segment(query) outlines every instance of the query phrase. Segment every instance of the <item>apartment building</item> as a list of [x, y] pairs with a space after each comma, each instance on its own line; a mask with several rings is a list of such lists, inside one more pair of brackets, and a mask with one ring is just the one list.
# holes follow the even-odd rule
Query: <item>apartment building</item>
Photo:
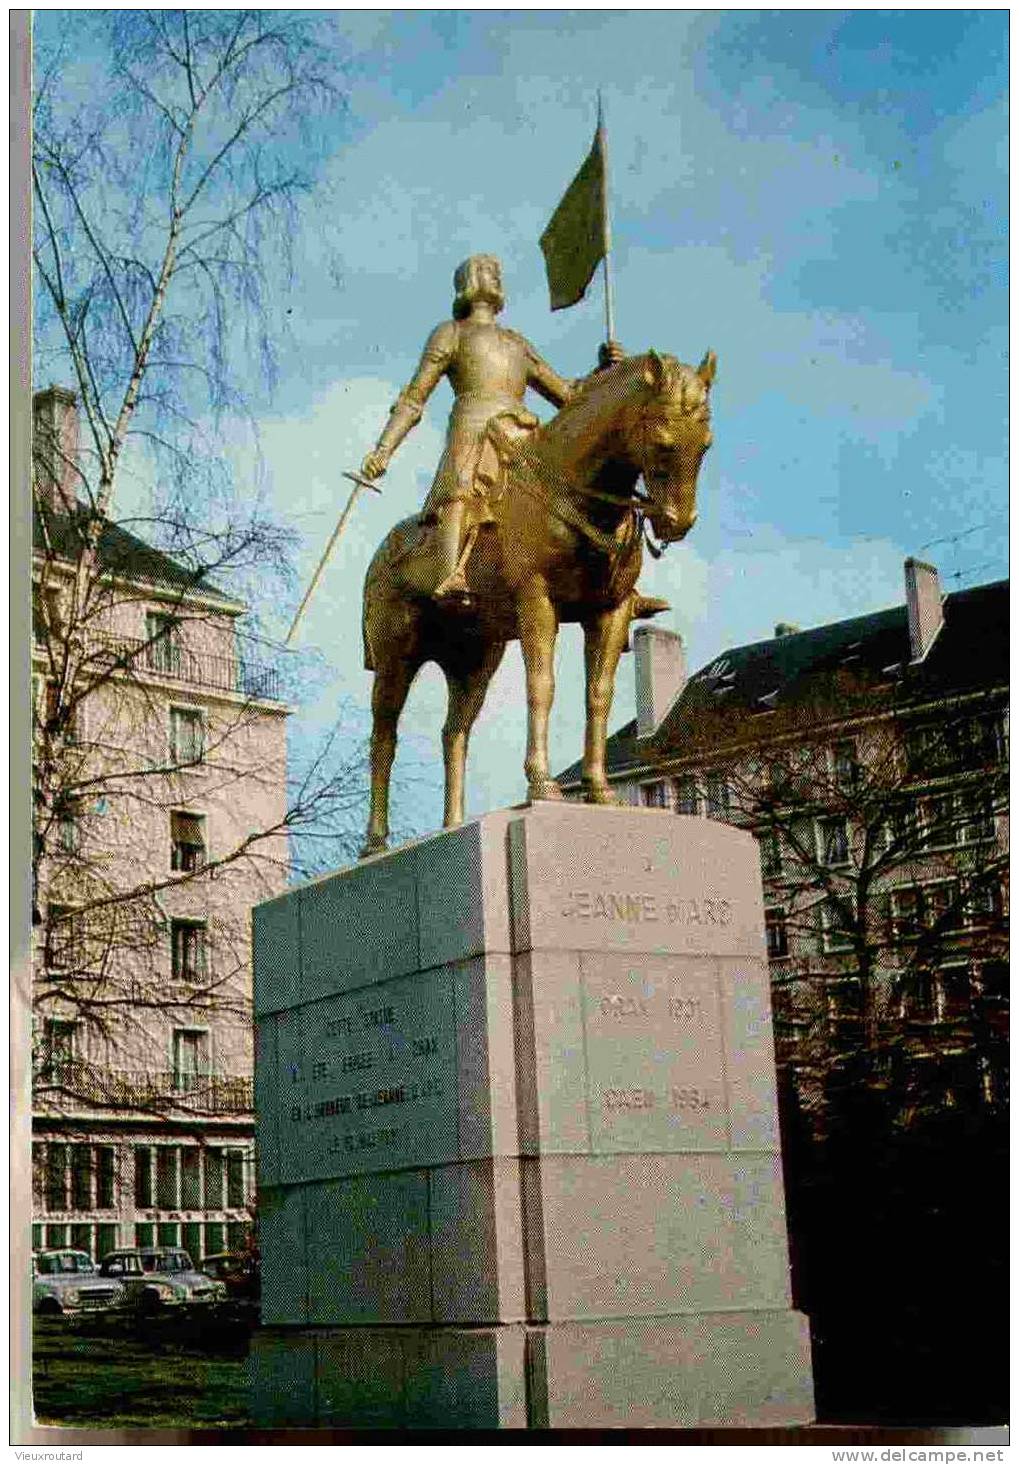
[[[842, 1062], [867, 1050], [875, 1080], [912, 1103], [1003, 1102], [1006, 1069], [1008, 868], [1008, 585], [1000, 582], [944, 594], [935, 567], [907, 559], [903, 605], [806, 630], [781, 622], [767, 641], [727, 649], [690, 677], [679, 636], [648, 626], [634, 632], [637, 717], [610, 737], [609, 776], [623, 802], [731, 822], [752, 830], [760, 844], [778, 1057], [793, 1070], [808, 1110]], [[560, 776], [568, 797], [579, 797], [579, 763]]]
[[246, 607], [217, 588], [209, 574], [162, 553], [118, 523], [99, 521], [94, 556], [89, 549], [75, 397], [58, 387], [35, 396], [32, 650], [35, 841], [33, 869], [33, 1247], [74, 1246], [98, 1259], [118, 1245], [184, 1245], [194, 1258], [240, 1244], [249, 1230], [254, 1189], [250, 937], [250, 907], [285, 887], [285, 707], [273, 671], [246, 656], [238, 625]]

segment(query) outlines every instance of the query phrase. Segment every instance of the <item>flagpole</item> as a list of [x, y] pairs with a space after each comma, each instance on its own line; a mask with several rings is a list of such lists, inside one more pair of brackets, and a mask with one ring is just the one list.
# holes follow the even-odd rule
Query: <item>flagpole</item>
[[607, 341], [615, 340], [614, 321], [614, 308], [611, 269], [610, 265], [611, 245], [611, 231], [608, 199], [609, 191], [609, 176], [607, 142], [603, 116], [602, 95], [599, 87], [598, 94], [598, 114], [597, 127], [602, 158], [603, 175], [602, 198], [602, 217], [604, 252], [603, 259], [605, 291], [605, 304]]

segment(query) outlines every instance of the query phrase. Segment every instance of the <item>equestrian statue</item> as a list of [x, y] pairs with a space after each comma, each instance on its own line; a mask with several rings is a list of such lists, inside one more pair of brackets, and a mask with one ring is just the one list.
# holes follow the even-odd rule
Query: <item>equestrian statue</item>
[[[654, 350], [630, 358], [610, 339], [592, 375], [572, 382], [559, 376], [522, 336], [497, 323], [504, 301], [499, 261], [487, 254], [465, 260], [455, 273], [453, 317], [433, 330], [411, 383], [400, 393], [376, 446], [361, 465], [364, 481], [382, 477], [396, 448], [418, 421], [431, 391], [447, 376], [455, 397], [442, 459], [422, 512], [397, 524], [379, 547], [366, 574], [363, 601], [364, 664], [373, 672], [370, 816], [363, 855], [381, 851], [387, 844], [389, 785], [400, 715], [416, 672], [429, 660], [439, 664], [448, 684], [448, 710], [442, 736], [445, 768], [444, 828], [463, 822], [465, 759], [470, 732], [509, 640], [520, 639], [527, 684], [527, 745], [524, 765], [530, 801], [561, 798], [548, 766], [547, 729], [554, 691], [553, 660], [558, 625], [580, 622], [585, 638], [586, 726], [581, 780], [586, 802], [614, 803], [605, 770], [605, 744], [616, 669], [633, 621], [668, 607], [637, 592], [645, 536], [665, 545], [683, 539], [695, 522], [697, 473], [710, 441], [709, 394], [717, 363], [710, 351], [696, 370]], [[524, 405], [528, 386], [560, 410], [544, 426]]]

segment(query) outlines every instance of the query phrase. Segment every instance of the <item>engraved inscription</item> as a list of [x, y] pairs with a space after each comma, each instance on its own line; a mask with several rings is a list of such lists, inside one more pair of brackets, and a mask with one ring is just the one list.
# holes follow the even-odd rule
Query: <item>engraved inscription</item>
[[286, 1139], [281, 1159], [286, 1180], [303, 1180], [453, 1157], [457, 1144], [456, 1032], [449, 981], [416, 977], [391, 980], [384, 991], [324, 997], [302, 1009], [286, 1048], [280, 1050], [281, 1073], [288, 1076], [280, 1117]]
[[575, 889], [567, 892], [561, 911], [564, 917], [588, 921], [603, 920], [628, 924], [650, 923], [664, 920], [669, 924], [696, 927], [729, 927], [733, 918], [732, 902], [716, 895], [671, 900], [664, 903], [654, 894], [643, 892], [623, 892], [607, 890]]
[[[715, 963], [708, 957], [642, 955], [636, 958], [607, 953], [585, 953], [580, 957], [585, 996], [585, 1048], [592, 1143], [596, 1151], [613, 1152], [724, 1150], [728, 1142], [727, 1113], [722, 1046], [722, 1021]], [[712, 896], [714, 920], [725, 915]], [[698, 902], [698, 914], [704, 920], [707, 901]]]

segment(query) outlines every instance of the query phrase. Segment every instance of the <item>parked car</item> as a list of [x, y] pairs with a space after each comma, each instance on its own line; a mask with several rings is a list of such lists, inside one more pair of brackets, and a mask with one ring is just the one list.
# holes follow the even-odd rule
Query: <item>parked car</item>
[[33, 1312], [45, 1315], [73, 1315], [83, 1312], [99, 1312], [122, 1306], [126, 1297], [125, 1286], [115, 1278], [101, 1276], [88, 1254], [74, 1250], [47, 1250], [33, 1254]]
[[121, 1281], [127, 1291], [127, 1302], [143, 1312], [211, 1305], [225, 1300], [227, 1290], [222, 1283], [196, 1271], [188, 1252], [175, 1248], [129, 1248], [113, 1252], [104, 1257], [100, 1266], [100, 1275]]
[[258, 1258], [254, 1252], [218, 1252], [203, 1258], [199, 1269], [205, 1274], [223, 1283], [226, 1289], [228, 1298], [233, 1301], [256, 1302], [260, 1299], [260, 1274]]

